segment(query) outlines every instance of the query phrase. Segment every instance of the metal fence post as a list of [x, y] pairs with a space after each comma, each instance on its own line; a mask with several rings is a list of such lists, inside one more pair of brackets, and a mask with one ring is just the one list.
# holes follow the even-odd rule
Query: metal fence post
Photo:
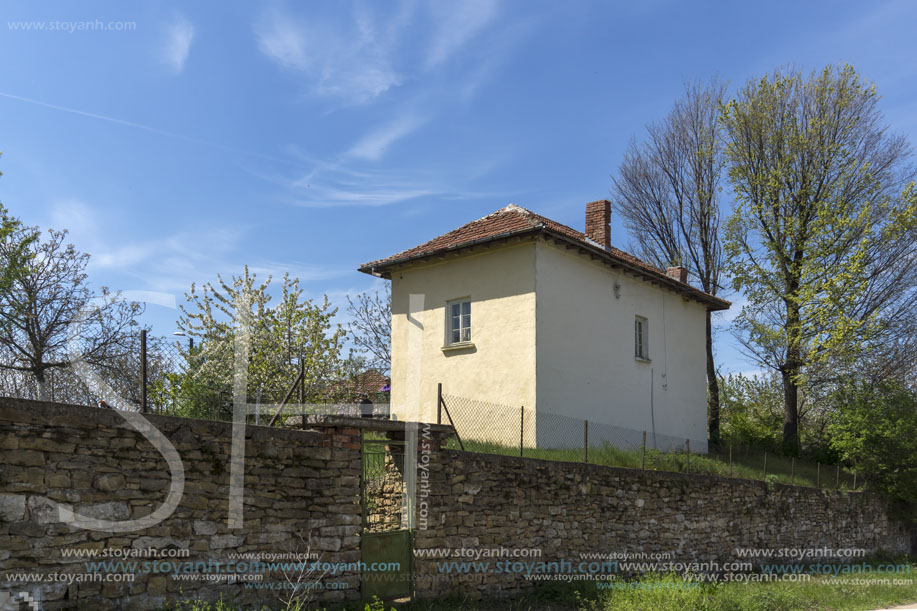
[[437, 390], [437, 424], [441, 424], [442, 406], [443, 401], [442, 400], [442, 383], [438, 383]]
[[732, 448], [732, 444], [729, 444], [729, 476], [732, 477], [733, 475], [733, 469]]
[[147, 379], [148, 375], [147, 368], [147, 331], [143, 328], [140, 332], [140, 340], [141, 344], [140, 348], [141, 398], [141, 412], [145, 413], [147, 410], [147, 404], [148, 400], [147, 395]]
[[839, 490], [839, 478], [840, 470], [840, 466], [839, 463], [836, 467], [836, 490]]
[[690, 440], [686, 439], [685, 449], [686, 455], [685, 472], [688, 473], [689, 471], [690, 449]]
[[645, 469], [646, 447], [646, 432], [644, 429], [642, 436], [642, 448], [641, 469]]
[[767, 472], [766, 474], [767, 460], [767, 451], [765, 451], [764, 454], [763, 476], [763, 480], [767, 481], [766, 480], [766, 478]]
[[856, 491], [857, 487], [857, 473], [855, 469], [853, 473], [854, 475], [853, 486], [853, 490]]
[[305, 395], [305, 367], [304, 358], [300, 355], [300, 375], [299, 398], [301, 417], [301, 428], [306, 430]]
[[795, 484], [795, 457], [791, 457], [791, 484]]
[[462, 451], [466, 451], [464, 445], [460, 435], [456, 427], [453, 419], [447, 405], [442, 397], [441, 390], [441, 384], [438, 385], [439, 393], [439, 406], [444, 410], [447, 417]]
[[588, 463], [588, 420], [584, 420], [584, 463]]
[[523, 457], [524, 453], [523, 454], [524, 424], [524, 406], [520, 406], [520, 457]]
[[820, 489], [820, 463], [817, 463], [817, 470], [816, 487]]

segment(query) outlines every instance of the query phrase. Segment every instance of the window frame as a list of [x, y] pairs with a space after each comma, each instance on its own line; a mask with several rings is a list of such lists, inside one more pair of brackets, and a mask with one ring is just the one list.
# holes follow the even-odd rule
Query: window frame
[[[472, 300], [470, 296], [447, 300], [445, 310], [445, 347], [454, 347], [468, 346], [472, 345], [472, 310], [471, 308]], [[453, 328], [453, 323], [456, 318], [452, 311], [457, 304], [460, 308], [458, 316], [458, 328]], [[460, 335], [457, 341], [453, 339], [456, 329]], [[467, 318], [467, 326], [464, 325]]]
[[648, 349], [648, 342], [649, 338], [648, 329], [648, 318], [636, 314], [635, 318], [634, 355], [635, 359], [643, 361], [650, 361]]

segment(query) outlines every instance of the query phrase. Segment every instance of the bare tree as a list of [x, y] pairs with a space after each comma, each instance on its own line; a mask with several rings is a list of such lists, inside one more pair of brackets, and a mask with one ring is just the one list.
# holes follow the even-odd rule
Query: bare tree
[[[683, 98], [677, 100], [666, 118], [647, 127], [647, 139], [641, 144], [631, 141], [614, 181], [615, 209], [623, 216], [625, 226], [635, 239], [639, 257], [659, 267], [685, 266], [706, 293], [716, 295], [720, 287], [720, 276], [724, 261], [719, 235], [720, 217], [718, 196], [724, 161], [719, 131], [720, 104], [726, 89], [726, 84], [715, 79], [705, 84], [697, 82], [685, 85]], [[708, 434], [712, 444], [720, 441], [719, 390], [713, 352], [711, 314], [709, 310], [706, 314], [706, 370], [708, 385]]]
[[382, 292], [377, 291], [370, 293], [360, 293], [354, 298], [348, 297], [348, 313], [352, 318], [349, 327], [353, 340], [360, 352], [366, 354], [368, 364], [384, 373], [389, 373], [391, 366], [391, 288], [387, 282]]
[[[46, 383], [48, 372], [70, 367], [69, 343], [71, 332], [81, 358], [90, 365], [103, 368], [115, 359], [125, 359], [131, 354], [132, 330], [143, 307], [136, 303], [124, 301], [104, 287], [96, 294], [87, 287], [85, 270], [90, 256], [77, 251], [72, 244], [65, 244], [66, 231], [49, 230], [45, 241], [35, 240], [28, 245], [30, 256], [25, 266], [13, 272], [10, 289], [0, 294], [0, 350], [4, 355], [0, 368], [29, 374], [34, 379], [40, 399], [48, 399]], [[7, 259], [21, 236], [38, 234], [37, 228], [20, 228], [0, 243], [0, 259]]]
[[282, 563], [282, 572], [285, 586], [278, 598], [284, 609], [291, 611], [303, 610], [315, 603], [315, 593], [326, 573], [318, 570], [320, 554], [312, 552], [311, 537], [308, 541], [303, 537], [302, 532], [298, 532], [297, 536], [299, 540], [299, 545], [288, 545], [288, 555], [289, 561]]

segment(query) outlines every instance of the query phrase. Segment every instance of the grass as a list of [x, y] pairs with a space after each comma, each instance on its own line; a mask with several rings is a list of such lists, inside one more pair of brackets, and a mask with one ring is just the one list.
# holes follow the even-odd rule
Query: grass
[[601, 590], [595, 598], [579, 595], [576, 609], [583, 611], [672, 611], [679, 610], [712, 611], [736, 611], [831, 610], [855, 611], [880, 608], [917, 601], [917, 585], [876, 584], [872, 585], [832, 584], [829, 577], [814, 578], [808, 583], [781, 582], [720, 584], [695, 587], [675, 575], [650, 577], [618, 589]]
[[[630, 582], [618, 582], [617, 587], [600, 589], [593, 583], [581, 582], [577, 584], [545, 584], [524, 595], [510, 599], [481, 599], [455, 598], [439, 600], [424, 600], [407, 603], [383, 603], [379, 600], [342, 607], [330, 607], [322, 611], [620, 611], [859, 611], [884, 608], [917, 601], [917, 566], [912, 565], [910, 575], [898, 575], [897, 579], [911, 579], [911, 585], [830, 583], [831, 577], [814, 577], [808, 582], [777, 582], [702, 584], [687, 582], [676, 575], [654, 575]], [[226, 603], [206, 603], [190, 601], [168, 608], [175, 611], [239, 611], [243, 608]], [[874, 575], [872, 579], [882, 579], [883, 575]], [[282, 607], [264, 607], [273, 611]], [[888, 575], [889, 581], [897, 576]]]
[[[838, 472], [836, 466], [816, 463], [766, 452], [766, 478], [768, 482], [834, 489], [839, 479], [840, 490], [853, 490], [854, 475], [842, 469]], [[747, 446], [733, 447], [731, 463], [727, 448], [716, 453], [702, 454], [692, 454], [687, 457], [688, 466], [687, 471], [693, 473], [758, 480], [765, 480], [765, 451]], [[685, 472], [686, 456], [684, 452], [664, 452], [646, 449], [645, 458], [641, 449], [625, 450], [606, 444], [600, 447], [589, 447], [588, 463], [601, 465], [673, 472]], [[524, 448], [523, 457], [570, 462], [584, 462], [583, 448], [570, 449]], [[501, 455], [520, 456], [519, 447], [463, 439], [466, 451]], [[459, 450], [458, 442], [453, 438], [448, 441], [445, 447]]]

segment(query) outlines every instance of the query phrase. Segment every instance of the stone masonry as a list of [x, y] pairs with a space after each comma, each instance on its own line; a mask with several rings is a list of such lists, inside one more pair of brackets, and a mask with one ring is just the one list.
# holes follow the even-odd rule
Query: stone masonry
[[736, 554], [736, 548], [863, 548], [869, 555], [881, 551], [905, 554], [911, 550], [911, 531], [888, 518], [888, 501], [871, 494], [837, 492], [779, 485], [770, 490], [764, 482], [699, 475], [659, 472], [444, 450], [430, 453], [427, 474], [419, 480], [420, 499], [426, 512], [426, 527], [416, 531], [415, 549], [456, 548], [487, 550], [534, 548], [540, 550], [540, 557], [482, 557], [492, 563], [487, 573], [475, 570], [463, 575], [443, 568], [443, 559], [415, 558], [415, 588], [420, 596], [459, 594], [481, 597], [511, 594], [531, 587], [538, 582], [526, 578], [521, 565], [504, 565], [498, 573], [496, 561], [549, 562], [570, 561], [574, 573], [586, 553], [669, 553], [673, 562], [748, 562]]
[[[231, 568], [215, 568], [214, 562], [227, 563], [237, 554], [261, 554], [261, 562], [269, 562], [268, 554], [286, 555], [282, 562], [291, 562], [292, 553], [330, 563], [357, 563], [360, 559], [360, 433], [358, 429], [326, 428], [319, 432], [246, 427], [244, 522], [241, 530], [227, 527], [231, 424], [151, 415], [147, 419], [169, 439], [181, 456], [185, 471], [184, 491], [175, 513], [157, 525], [137, 532], [113, 533], [85, 531], [59, 521], [55, 502], [71, 504], [76, 512], [111, 521], [146, 516], [164, 501], [170, 484], [170, 472], [161, 455], [113, 410], [0, 398], [0, 590], [15, 594], [26, 591], [41, 597], [43, 608], [156, 609], [166, 600], [225, 597], [243, 604], [277, 604], [284, 592], [246, 587], [247, 574], [263, 575], [261, 583], [284, 583], [297, 578], [300, 571], [258, 566], [234, 567], [237, 578], [226, 574]], [[321, 581], [327, 588], [314, 590], [321, 601], [359, 598], [359, 571], [351, 570], [305, 574], [305, 581]], [[22, 580], [22, 573], [66, 573], [83, 579], [40, 583], [34, 575]], [[86, 561], [148, 561], [148, 567], [86, 567]], [[158, 567], [151, 564], [157, 557], [104, 557], [105, 550], [136, 554], [150, 549], [161, 555]], [[93, 581], [92, 574], [131, 573], [133, 581]], [[98, 550], [96, 559], [65, 556], [75, 550]], [[191, 577], [172, 574], [180, 561], [182, 573], [192, 564]], [[186, 549], [188, 557], [167, 557]]]
[[[169, 468], [159, 453], [115, 411], [0, 398], [0, 593], [40, 595], [45, 608], [154, 609], [169, 601], [199, 597], [233, 599], [244, 605], [277, 604], [284, 593], [251, 586], [248, 574], [264, 575], [260, 583], [288, 584], [292, 577], [276, 567], [237, 568], [227, 579], [220, 567], [244, 554], [287, 556], [304, 553], [341, 568], [303, 577], [322, 586], [313, 590], [317, 601], [358, 600], [360, 583], [361, 481], [361, 427], [388, 431], [391, 440], [405, 439], [404, 422], [331, 421], [307, 431], [246, 427], [244, 526], [236, 530], [227, 526], [232, 424], [149, 415], [147, 419], [173, 443], [185, 466], [184, 492], [176, 511], [161, 523], [136, 532], [111, 533], [82, 530], [60, 521], [56, 503], [71, 504], [76, 512], [112, 521], [146, 516], [166, 499], [170, 483]], [[569, 562], [575, 572], [585, 553], [667, 554], [675, 562], [742, 562], [735, 549], [861, 548], [868, 553], [912, 551], [912, 531], [889, 517], [889, 502], [875, 495], [786, 486], [767, 487], [763, 482], [441, 450], [446, 428], [423, 424], [417, 450], [417, 492], [410, 504], [416, 512], [415, 549], [538, 550], [538, 556], [483, 559], [550, 563]], [[413, 559], [417, 597], [512, 595], [537, 584], [521, 570], [475, 570], [465, 573], [444, 569], [444, 559], [418, 556]], [[371, 511], [366, 529], [392, 528], [401, 517], [399, 465], [388, 456], [380, 473], [377, 512]], [[156, 560], [149, 557], [104, 557], [110, 552], [154, 550], [173, 570], [151, 566], [91, 567], [86, 562]], [[178, 562], [193, 565], [189, 576], [174, 569]], [[105, 579], [106, 574], [128, 574], [132, 581]], [[40, 580], [54, 573], [69, 575], [71, 579]], [[80, 559], [73, 550], [99, 555]]]

